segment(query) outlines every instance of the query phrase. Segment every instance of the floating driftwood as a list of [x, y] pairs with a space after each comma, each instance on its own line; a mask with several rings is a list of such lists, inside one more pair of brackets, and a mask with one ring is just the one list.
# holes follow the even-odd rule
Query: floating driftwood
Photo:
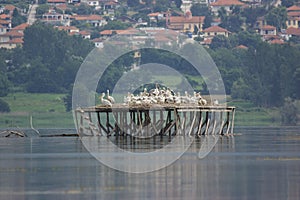
[[27, 137], [27, 136], [24, 132], [20, 131], [11, 130], [8, 130], [4, 131], [0, 133], [0, 137], [6, 137], [4, 138], [15, 137]]

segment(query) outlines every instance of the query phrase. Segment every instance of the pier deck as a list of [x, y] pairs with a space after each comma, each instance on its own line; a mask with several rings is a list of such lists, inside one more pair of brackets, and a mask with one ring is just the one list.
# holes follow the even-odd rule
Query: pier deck
[[101, 136], [122, 135], [128, 135], [140, 137], [150, 137], [154, 135], [192, 135], [196, 136], [205, 135], [216, 135], [218, 134], [223, 135], [233, 133], [235, 111], [235, 107], [224, 106], [220, 105], [201, 106], [188, 104], [184, 105], [164, 104], [138, 105], [118, 104], [113, 104], [113, 106], [97, 106], [85, 108], [79, 108], [75, 110], [76, 123], [79, 136], [80, 135], [97, 135]]

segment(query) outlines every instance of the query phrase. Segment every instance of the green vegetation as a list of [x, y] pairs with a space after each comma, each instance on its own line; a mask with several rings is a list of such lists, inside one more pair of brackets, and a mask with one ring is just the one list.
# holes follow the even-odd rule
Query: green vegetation
[[66, 112], [65, 109], [63, 99], [65, 95], [63, 94], [41, 94], [19, 93], [14, 93], [2, 98], [2, 99], [8, 103], [11, 109], [11, 113], [0, 113], [0, 128], [15, 127], [30, 127], [30, 116], [34, 117], [33, 118], [33, 124], [35, 128], [70, 128], [74, 127], [73, 117], [71, 112]]
[[[72, 114], [71, 112], [66, 112], [65, 109], [63, 99], [66, 95], [62, 94], [40, 94], [18, 93], [10, 94], [2, 99], [9, 103], [11, 109], [11, 113], [0, 113], [0, 128], [17, 127], [30, 127], [30, 116], [33, 116], [33, 124], [35, 128], [73, 128], [74, 124]], [[257, 107], [251, 103], [243, 100], [236, 100], [229, 103], [229, 105], [233, 105], [237, 107], [235, 126], [273, 126], [280, 125], [281, 121], [280, 117], [279, 110], [274, 108], [270, 109]]]
[[1, 99], [0, 100], [0, 112], [10, 112], [10, 108], [8, 104], [8, 103]]

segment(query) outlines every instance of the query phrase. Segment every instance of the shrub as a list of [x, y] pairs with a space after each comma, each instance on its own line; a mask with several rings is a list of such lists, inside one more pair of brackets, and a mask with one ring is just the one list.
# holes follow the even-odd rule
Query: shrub
[[10, 108], [8, 104], [8, 103], [1, 99], [0, 100], [0, 112], [10, 112]]

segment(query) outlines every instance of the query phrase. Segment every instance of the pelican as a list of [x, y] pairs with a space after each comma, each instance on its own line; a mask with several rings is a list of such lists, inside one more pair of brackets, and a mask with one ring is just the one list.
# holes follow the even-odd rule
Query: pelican
[[105, 93], [103, 92], [100, 96], [100, 100], [103, 105], [107, 105], [112, 106], [112, 104], [109, 100], [105, 99], [104, 100]]
[[214, 105], [218, 105], [219, 103], [217, 99], [214, 99], [213, 104]]
[[111, 102], [109, 103], [114, 104], [115, 103], [115, 99], [111, 96], [109, 94], [109, 90], [107, 90], [107, 99]]
[[202, 106], [207, 104], [207, 101], [205, 99], [201, 98], [198, 102], [199, 105], [203, 105]]

